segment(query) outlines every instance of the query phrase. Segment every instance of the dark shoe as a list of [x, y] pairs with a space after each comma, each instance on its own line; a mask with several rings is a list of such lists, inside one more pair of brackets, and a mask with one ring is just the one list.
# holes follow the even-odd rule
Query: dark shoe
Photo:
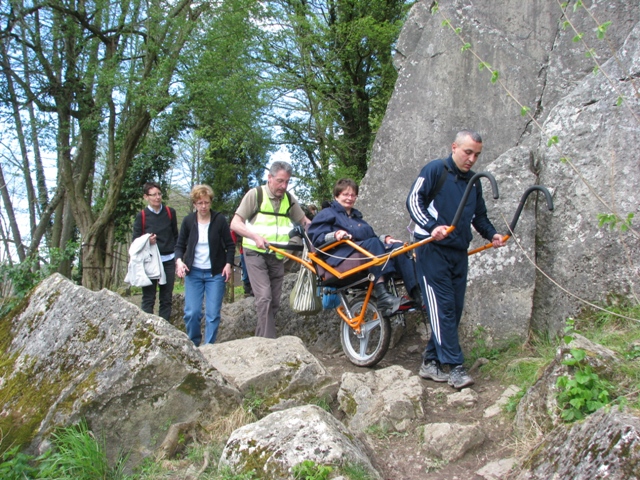
[[385, 316], [389, 316], [396, 312], [400, 308], [401, 299], [389, 293], [386, 289], [384, 283], [377, 283], [374, 287], [374, 294], [377, 300], [376, 304], [380, 312]]
[[418, 373], [421, 378], [426, 379], [432, 380], [436, 382], [447, 382], [449, 379], [449, 374], [442, 371], [441, 366], [436, 360], [432, 360], [425, 363], [423, 362]]
[[448, 383], [454, 388], [459, 389], [470, 386], [474, 384], [474, 380], [468, 374], [465, 368], [461, 365], [459, 365], [454, 368], [450, 370], [449, 375]]

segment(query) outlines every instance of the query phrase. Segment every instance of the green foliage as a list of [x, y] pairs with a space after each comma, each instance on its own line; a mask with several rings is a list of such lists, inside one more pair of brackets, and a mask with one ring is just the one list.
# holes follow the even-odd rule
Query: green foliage
[[233, 472], [229, 466], [223, 466], [218, 472], [216, 476], [216, 480], [255, 480], [260, 478], [255, 472], [254, 470], [244, 473], [237, 473]]
[[521, 388], [516, 394], [511, 396], [507, 401], [507, 402], [504, 406], [504, 410], [510, 413], [515, 413], [520, 401], [523, 397], [527, 389]]
[[20, 480], [34, 478], [38, 470], [32, 464], [34, 457], [20, 452], [20, 447], [18, 446], [10, 449], [4, 452], [1, 457], [2, 462], [0, 464], [0, 478], [7, 480]]
[[125, 478], [124, 473], [124, 465], [127, 457], [120, 457], [113, 468], [109, 466], [106, 455], [104, 443], [97, 440], [87, 426], [87, 422], [83, 421], [74, 426], [62, 428], [52, 435], [53, 453], [42, 461], [40, 465], [40, 478], [54, 478], [60, 480], [93, 480], [97, 479], [116, 480]]
[[564, 421], [568, 423], [582, 419], [587, 415], [594, 412], [610, 402], [610, 393], [611, 387], [609, 383], [599, 377], [588, 364], [583, 364], [578, 358], [584, 358], [584, 351], [579, 349], [572, 349], [571, 353], [573, 357], [562, 362], [567, 365], [572, 365], [576, 367], [573, 373], [574, 377], [562, 376], [557, 379], [556, 385], [560, 391], [557, 396], [557, 400], [562, 409], [561, 416]]
[[390, 431], [387, 427], [379, 424], [375, 424], [368, 427], [367, 426], [366, 433], [376, 437], [381, 440], [387, 440], [393, 437], [403, 437], [407, 435], [407, 432]]
[[62, 262], [72, 260], [78, 255], [79, 244], [75, 242], [69, 242], [63, 250], [56, 248], [51, 248], [45, 256], [45, 250], [41, 250], [41, 256], [37, 258], [28, 258], [18, 264], [10, 265], [7, 263], [0, 264], [0, 277], [6, 277], [12, 282], [14, 294], [19, 298], [21, 298], [43, 279], [56, 272]]
[[61, 428], [51, 436], [52, 448], [37, 459], [30, 455], [20, 452], [20, 447], [15, 447], [7, 450], [2, 454], [0, 466], [0, 478], [8, 480], [45, 479], [68, 480], [118, 480], [127, 478], [124, 472], [124, 466], [127, 460], [127, 456], [120, 456], [113, 467], [109, 466], [105, 451], [104, 442], [98, 442], [84, 420], [78, 424], [70, 427]]
[[340, 469], [341, 473], [346, 476], [350, 480], [372, 480], [373, 477], [363, 465], [356, 463], [347, 462]]
[[468, 361], [472, 363], [479, 358], [486, 358], [490, 360], [495, 360], [498, 356], [500, 352], [499, 348], [489, 345], [488, 338], [488, 333], [484, 327], [479, 326], [473, 331], [474, 343], [468, 356]]
[[604, 39], [607, 31], [609, 27], [610, 27], [612, 22], [610, 20], [596, 27], [597, 38], [600, 39]]
[[265, 413], [265, 399], [256, 392], [254, 387], [251, 387], [249, 391], [245, 396], [243, 400], [243, 409], [248, 413], [256, 417], [257, 418], [261, 418]]
[[187, 106], [193, 111], [192, 126], [195, 136], [206, 141], [206, 152], [186, 151], [182, 157], [190, 157], [189, 166], [192, 184], [203, 183], [209, 184], [215, 192], [212, 208], [229, 215], [235, 210], [245, 192], [262, 181], [269, 154], [273, 149], [271, 128], [269, 124], [269, 100], [266, 90], [267, 86], [260, 79], [263, 74], [254, 54], [259, 47], [262, 31], [256, 23], [261, 14], [257, 4], [250, 0], [234, 0], [223, 3], [210, 15], [205, 18], [205, 29], [198, 35], [197, 50], [191, 50], [185, 60], [185, 85], [188, 96]]
[[632, 221], [634, 217], [634, 213], [630, 212], [625, 219], [621, 219], [618, 215], [614, 214], [598, 214], [598, 226], [601, 228], [606, 225], [612, 230], [619, 228], [621, 232], [625, 232], [629, 230], [632, 226]]
[[[567, 375], [559, 376], [555, 384], [559, 391], [556, 398], [561, 410], [561, 418], [568, 423], [581, 419], [610, 403], [612, 387], [610, 383], [600, 377], [586, 361], [586, 352], [582, 349], [570, 349], [570, 356], [564, 359], [562, 363], [572, 368], [573, 377]], [[574, 320], [570, 318], [566, 322], [564, 340], [567, 345], [571, 342], [576, 331]]]
[[330, 413], [331, 413], [330, 398], [326, 397], [321, 397], [313, 399], [312, 403], [317, 406]]
[[326, 480], [329, 478], [329, 474], [333, 471], [332, 467], [323, 465], [317, 465], [314, 461], [306, 460], [292, 467], [295, 480]]
[[336, 179], [335, 170], [342, 168], [358, 183], [365, 175], [375, 134], [381, 123], [397, 77], [397, 72], [393, 66], [392, 51], [411, 2], [406, 0], [393, 0], [386, 2], [359, 0], [348, 2], [307, 2], [278, 0], [270, 3], [263, 21], [281, 28], [266, 30], [260, 55], [273, 96], [273, 109], [279, 129], [279, 143], [287, 145], [298, 176], [309, 188], [308, 199], [316, 201], [331, 198], [331, 190]]

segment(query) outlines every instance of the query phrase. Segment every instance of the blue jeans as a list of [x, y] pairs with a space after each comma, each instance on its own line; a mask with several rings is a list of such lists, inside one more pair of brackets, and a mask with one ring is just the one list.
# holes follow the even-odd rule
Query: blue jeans
[[225, 290], [225, 281], [221, 274], [213, 276], [210, 269], [204, 270], [193, 266], [185, 278], [185, 296], [184, 319], [187, 334], [196, 346], [200, 345], [202, 339], [201, 328], [202, 307], [203, 297], [205, 298], [205, 343], [215, 343], [220, 319], [220, 312]]

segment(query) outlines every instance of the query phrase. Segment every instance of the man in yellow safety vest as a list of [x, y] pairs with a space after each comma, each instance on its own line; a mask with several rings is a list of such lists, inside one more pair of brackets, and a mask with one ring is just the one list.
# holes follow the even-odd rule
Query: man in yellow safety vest
[[267, 244], [288, 243], [292, 222], [299, 224], [306, 228], [310, 221], [295, 198], [287, 190], [292, 171], [291, 165], [282, 161], [276, 161], [271, 165], [266, 185], [252, 189], [245, 194], [231, 222], [231, 229], [243, 238], [244, 259], [254, 295], [257, 314], [257, 325], [255, 335], [268, 338], [276, 338], [275, 317], [280, 305], [284, 272], [283, 257], [266, 249]]

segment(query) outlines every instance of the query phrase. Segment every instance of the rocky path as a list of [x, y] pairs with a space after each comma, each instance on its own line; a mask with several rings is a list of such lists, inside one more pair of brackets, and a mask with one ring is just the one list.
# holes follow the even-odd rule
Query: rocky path
[[[471, 388], [458, 392], [446, 384], [423, 380], [426, 388], [425, 403], [426, 418], [423, 423], [429, 426], [423, 432], [419, 425], [402, 433], [371, 430], [368, 436], [368, 443], [372, 450], [370, 459], [387, 480], [439, 479], [479, 480], [503, 478], [506, 470], [510, 467], [515, 445], [512, 435], [511, 418], [494, 406], [508, 387], [495, 380], [482, 375], [478, 370], [473, 375], [476, 382]], [[399, 365], [417, 374], [425, 339], [417, 332], [405, 335], [375, 368], [380, 369], [394, 365]], [[444, 453], [452, 454], [460, 440], [457, 433], [446, 430], [456, 426], [475, 427], [472, 436], [476, 436], [479, 444], [458, 459], [446, 460], [431, 454], [425, 446], [425, 436], [437, 431], [445, 432], [441, 440], [434, 439]], [[345, 371], [364, 372], [361, 368], [352, 365], [343, 354], [324, 354], [320, 352], [313, 352], [338, 381]], [[491, 412], [491, 406], [495, 415], [487, 417]], [[339, 418], [341, 412], [335, 412]]]

